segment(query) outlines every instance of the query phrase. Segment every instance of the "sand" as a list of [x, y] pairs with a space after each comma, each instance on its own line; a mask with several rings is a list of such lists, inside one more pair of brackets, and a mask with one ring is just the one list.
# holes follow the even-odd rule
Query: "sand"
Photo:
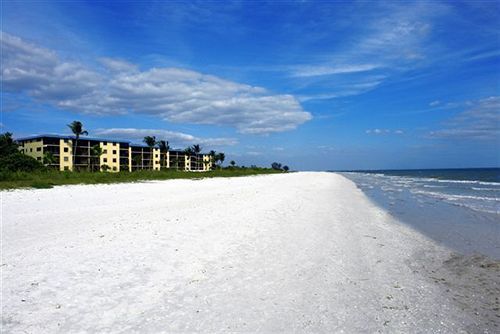
[[481, 256], [463, 257], [399, 222], [371, 202], [351, 181], [337, 174], [305, 172], [251, 177], [162, 181], [128, 184], [80, 186], [62, 186], [51, 189], [2, 191], [2, 331], [6, 333], [144, 332], [371, 332], [453, 333], [498, 331], [499, 263]]

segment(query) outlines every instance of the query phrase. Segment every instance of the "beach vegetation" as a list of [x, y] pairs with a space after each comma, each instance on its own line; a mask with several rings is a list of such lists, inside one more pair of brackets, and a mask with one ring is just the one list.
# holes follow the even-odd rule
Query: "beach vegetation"
[[273, 162], [271, 165], [271, 168], [275, 170], [282, 170], [282, 164], [277, 162]]
[[288, 172], [290, 168], [286, 165], [282, 165], [282, 164], [277, 162], [273, 162], [271, 165], [271, 167], [273, 170], [282, 171]]
[[100, 158], [103, 153], [103, 151], [100, 145], [95, 145], [90, 148], [91, 159], [89, 160], [90, 164], [90, 171], [95, 171], [96, 167], [95, 169], [96, 164], [98, 167], [100, 163]]
[[19, 151], [17, 143], [12, 139], [12, 133], [7, 132], [0, 135], [0, 174], [7, 174], [19, 171], [24, 172], [28, 172], [40, 170], [46, 169], [45, 168], [42, 163], [38, 161], [32, 157], [25, 155]]
[[50, 165], [56, 163], [56, 159], [53, 154], [52, 152], [45, 152], [43, 156], [43, 164], [46, 165]]

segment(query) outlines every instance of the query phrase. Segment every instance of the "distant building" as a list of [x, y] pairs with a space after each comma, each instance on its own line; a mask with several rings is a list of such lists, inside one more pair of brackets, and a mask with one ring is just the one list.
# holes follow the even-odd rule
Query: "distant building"
[[[189, 155], [183, 150], [170, 150], [162, 153], [158, 148], [151, 148], [142, 144], [133, 144], [127, 141], [84, 137], [79, 138], [76, 148], [75, 162], [73, 165], [73, 146], [74, 136], [43, 135], [16, 139], [21, 152], [34, 158], [50, 167], [60, 170], [87, 170], [102, 171], [106, 170], [111, 172], [126, 171], [172, 169], [187, 171], [209, 171], [213, 165], [210, 155], [206, 154]], [[100, 147], [102, 154], [99, 156], [95, 154], [95, 146]]]

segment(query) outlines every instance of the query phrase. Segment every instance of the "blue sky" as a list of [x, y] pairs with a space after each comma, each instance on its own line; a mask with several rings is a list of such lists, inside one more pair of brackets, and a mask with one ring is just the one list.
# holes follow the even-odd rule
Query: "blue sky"
[[205, 150], [224, 151], [228, 159], [243, 165], [268, 165], [275, 160], [302, 170], [473, 167], [500, 166], [500, 4], [494, 1], [444, 2], [365, 2], [330, 1], [242, 2], [83, 2], [3, 1], [2, 6], [2, 108], [1, 121], [2, 131], [11, 131], [16, 137], [42, 133], [69, 133], [66, 124], [80, 119], [91, 136], [112, 137], [140, 142], [145, 135], [155, 135], [177, 148], [200, 143]]

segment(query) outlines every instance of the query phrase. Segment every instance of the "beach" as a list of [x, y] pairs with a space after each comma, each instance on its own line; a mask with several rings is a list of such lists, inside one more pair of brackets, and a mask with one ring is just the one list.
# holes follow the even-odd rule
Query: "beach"
[[350, 180], [339, 174], [322, 172], [299, 172], [247, 177], [159, 181], [106, 185], [61, 186], [49, 189], [2, 191], [2, 331], [6, 333], [143, 332], [323, 332], [495, 333], [499, 331], [500, 266], [498, 260], [481, 254], [463, 254], [403, 223], [372, 201]]

